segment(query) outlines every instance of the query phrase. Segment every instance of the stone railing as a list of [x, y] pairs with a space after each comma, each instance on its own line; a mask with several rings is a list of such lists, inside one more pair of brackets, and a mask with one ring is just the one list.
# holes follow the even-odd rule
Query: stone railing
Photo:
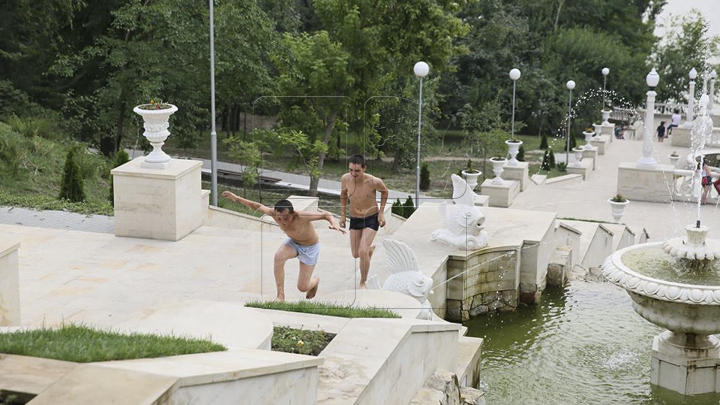
[[[676, 169], [674, 171], [672, 186], [672, 200], [677, 201], [696, 202], [699, 196], [695, 186], [696, 177], [697, 175], [694, 170]], [[720, 196], [713, 186], [710, 187], [710, 192], [707, 199], [707, 203], [712, 204], [716, 204], [719, 200]], [[713, 181], [716, 181], [720, 175], [718, 172], [712, 172]]]
[[672, 115], [676, 109], [685, 118], [687, 114], [687, 104], [673, 103], [655, 103], [655, 114], [668, 115]]

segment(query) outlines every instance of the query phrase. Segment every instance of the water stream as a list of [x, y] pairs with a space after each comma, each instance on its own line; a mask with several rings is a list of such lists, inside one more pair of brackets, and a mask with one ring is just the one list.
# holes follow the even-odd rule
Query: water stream
[[609, 283], [592, 283], [577, 281], [563, 289], [549, 289], [544, 292], [541, 304], [536, 306], [522, 306], [515, 312], [476, 318], [464, 324], [469, 328], [468, 335], [485, 338], [482, 355], [481, 374], [481, 388], [487, 391], [486, 397], [488, 405], [574, 404], [645, 404], [649, 405], [690, 404], [720, 404], [720, 395], [691, 396], [687, 397], [650, 385], [651, 346], [653, 338], [664, 329], [645, 321], [633, 311], [630, 298], [625, 291]]

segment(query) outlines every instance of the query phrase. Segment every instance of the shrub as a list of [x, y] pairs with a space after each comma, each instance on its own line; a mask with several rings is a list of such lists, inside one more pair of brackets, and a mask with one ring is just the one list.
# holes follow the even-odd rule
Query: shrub
[[548, 140], [546, 135], [544, 134], [543, 133], [541, 140], [540, 147], [538, 147], [542, 150], [544, 150], [548, 149]]
[[428, 190], [430, 187], [430, 171], [427, 163], [423, 162], [421, 166], [420, 175], [420, 189], [424, 191]]
[[414, 213], [415, 209], [415, 207], [413, 201], [412, 196], [408, 195], [408, 197], [404, 204], [403, 217], [408, 218]]
[[621, 202], [619, 203], [626, 202], [627, 200], [625, 197], [618, 193], [613, 198], [612, 196], [611, 201], [616, 202]]
[[525, 150], [523, 145], [520, 145], [518, 152], [517, 156], [516, 154], [516, 159], [519, 161], [523, 162], [525, 161], [524, 156]]
[[570, 135], [567, 139], [565, 143], [565, 147], [567, 148], [567, 145], [569, 141], [569, 149], [571, 150], [577, 146], [577, 144], [576, 139], [574, 135]]
[[397, 198], [391, 209], [391, 213], [404, 217], [404, 206], [402, 202], [401, 202], [399, 198]]
[[84, 192], [83, 180], [80, 169], [75, 157], [75, 148], [70, 148], [67, 153], [61, 184], [60, 199], [65, 199], [72, 202], [82, 202], [86, 199]]
[[565, 162], [561, 162], [557, 164], [557, 168], [559, 172], [566, 172], [566, 170], [567, 164]]
[[548, 149], [549, 153], [549, 165], [551, 169], [556, 167], [555, 157], [552, 148], [550, 148]]
[[[112, 163], [112, 168], [118, 167], [126, 163], [130, 160], [128, 153], [124, 150], [120, 150], [115, 154], [114, 159]], [[113, 177], [110, 173], [109, 184], [109, 200], [112, 205], [114, 205], [114, 188]]]

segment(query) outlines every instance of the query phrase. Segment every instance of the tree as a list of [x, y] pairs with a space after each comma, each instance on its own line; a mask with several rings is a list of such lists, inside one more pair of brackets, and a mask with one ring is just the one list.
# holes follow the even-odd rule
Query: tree
[[429, 167], [427, 162], [423, 162], [421, 166], [420, 173], [420, 190], [426, 191], [429, 189], [430, 185], [430, 172]]
[[541, 140], [541, 142], [539, 148], [542, 150], [544, 150], [548, 148], [548, 144], [547, 135], [545, 134], [543, 134]]
[[684, 102], [687, 93], [689, 72], [693, 67], [701, 74], [708, 68], [714, 68], [708, 65], [708, 61], [720, 57], [720, 37], [708, 35], [709, 23], [697, 10], [693, 9], [690, 13], [673, 22], [672, 28], [666, 36], [665, 41], [657, 46], [653, 58], [661, 79], [656, 90], [660, 100], [676, 102]]
[[273, 135], [273, 131], [257, 130], [253, 134], [254, 140], [250, 142], [242, 140], [236, 137], [232, 136], [224, 141], [229, 146], [229, 155], [243, 164], [244, 168], [242, 178], [243, 190], [247, 197], [247, 188], [253, 188], [259, 184], [260, 170], [262, 163], [262, 156], [261, 151], [264, 146], [264, 140]]
[[61, 182], [61, 188], [59, 198], [74, 202], [82, 202], [85, 200], [84, 185], [80, 167], [76, 160], [74, 147], [72, 147], [68, 150], [64, 167], [64, 170]]
[[404, 217], [404, 206], [403, 204], [398, 197], [395, 202], [394, 202], [392, 207], [391, 210], [392, 213]]
[[412, 196], [408, 195], [408, 196], [404, 204], [403, 217], [408, 218], [414, 213], [416, 209], [413, 202]]

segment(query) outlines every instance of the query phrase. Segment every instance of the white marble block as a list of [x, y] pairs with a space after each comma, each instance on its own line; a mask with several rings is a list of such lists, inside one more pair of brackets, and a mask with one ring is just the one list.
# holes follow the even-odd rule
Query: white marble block
[[591, 145], [597, 149], [599, 155], [604, 155], [606, 150], [609, 146], [610, 140], [611, 142], [612, 136], [610, 135], [602, 135], [591, 138]]
[[617, 194], [618, 193], [630, 200], [656, 202], [669, 202], [672, 198], [671, 191], [667, 186], [673, 182], [674, 167], [671, 165], [666, 165], [660, 164], [655, 168], [650, 169], [638, 168], [636, 163], [624, 162], [618, 166]]
[[691, 128], [678, 127], [672, 129], [672, 134], [669, 138], [672, 146], [690, 147], [691, 143]]
[[516, 166], [510, 166], [506, 164], [503, 168], [503, 178], [506, 180], [516, 180], [520, 182], [520, 191], [524, 191], [528, 185], [529, 179], [529, 162], [518, 162]]
[[509, 207], [514, 199], [518, 194], [520, 190], [520, 182], [512, 180], [504, 180], [502, 185], [493, 184], [492, 179], [486, 179], [481, 186], [481, 194], [489, 196], [489, 205], [492, 207]]
[[18, 272], [18, 250], [21, 243], [9, 240], [0, 240], [0, 326], [20, 326], [20, 320], [19, 280]]
[[598, 153], [598, 149], [596, 148], [595, 148], [587, 150], [583, 150], [583, 161], [587, 160], [592, 161], [591, 170], [595, 170], [596, 169], [596, 165]]
[[567, 173], [572, 174], [579, 174], [583, 176], [583, 180], [587, 180], [594, 167], [594, 159], [582, 158], [584, 159], [580, 162], [580, 166], [578, 167], [571, 164], [566, 169]]
[[181, 239], [202, 225], [207, 214], [208, 206], [208, 192], [201, 189], [201, 161], [172, 159], [165, 170], [145, 169], [141, 165], [145, 157], [140, 157], [112, 170], [114, 187], [115, 235], [177, 241]]

